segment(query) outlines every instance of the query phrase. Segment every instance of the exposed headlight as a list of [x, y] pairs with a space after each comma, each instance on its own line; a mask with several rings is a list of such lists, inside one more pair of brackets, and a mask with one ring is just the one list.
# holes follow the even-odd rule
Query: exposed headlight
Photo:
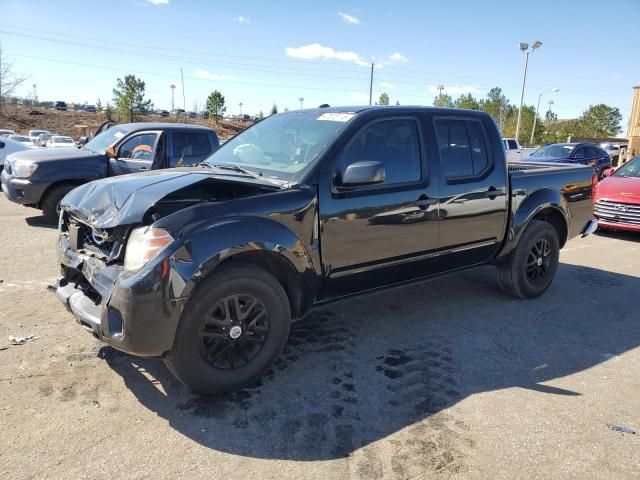
[[129, 271], [136, 271], [143, 267], [145, 264], [155, 257], [169, 244], [173, 241], [173, 237], [164, 229], [149, 227], [134, 228], [130, 233], [125, 252], [124, 268]]
[[23, 178], [27, 178], [31, 176], [37, 169], [38, 165], [30, 161], [18, 160], [13, 163], [12, 169], [15, 177]]

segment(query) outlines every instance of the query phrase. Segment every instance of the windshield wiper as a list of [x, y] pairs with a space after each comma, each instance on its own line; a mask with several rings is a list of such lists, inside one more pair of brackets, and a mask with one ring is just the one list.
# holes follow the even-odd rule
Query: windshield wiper
[[195, 166], [201, 166], [209, 168], [214, 168], [222, 170], [228, 170], [244, 174], [261, 181], [265, 181], [273, 184], [278, 186], [282, 186], [284, 182], [280, 180], [265, 178], [262, 172], [258, 172], [248, 169], [247, 169], [235, 164], [211, 164], [207, 162], [202, 162], [194, 165]]

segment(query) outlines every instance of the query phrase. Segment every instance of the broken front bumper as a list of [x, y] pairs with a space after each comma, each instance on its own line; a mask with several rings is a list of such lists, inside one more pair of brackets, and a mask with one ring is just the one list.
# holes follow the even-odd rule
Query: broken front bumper
[[173, 267], [173, 256], [157, 258], [138, 272], [133, 274], [126, 272], [121, 265], [108, 265], [97, 259], [70, 249], [64, 237], [59, 238], [59, 257], [63, 276], [50, 288], [83, 328], [116, 349], [138, 356], [161, 356], [171, 350], [177, 327], [186, 299], [176, 294], [179, 286], [184, 286], [184, 280]]

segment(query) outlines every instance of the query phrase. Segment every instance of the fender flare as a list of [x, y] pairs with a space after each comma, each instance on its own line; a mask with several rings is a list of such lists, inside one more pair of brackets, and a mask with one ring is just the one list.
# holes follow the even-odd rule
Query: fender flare
[[[523, 200], [516, 208], [515, 212], [512, 216], [507, 234], [507, 238], [503, 247], [497, 258], [510, 254], [517, 246], [524, 232], [532, 220], [542, 212], [546, 210], [551, 210], [558, 213], [563, 220], [563, 225], [567, 233], [569, 230], [569, 210], [566, 199], [559, 191], [549, 188], [544, 188], [534, 192]], [[562, 246], [563, 242], [561, 237], [560, 241]]]

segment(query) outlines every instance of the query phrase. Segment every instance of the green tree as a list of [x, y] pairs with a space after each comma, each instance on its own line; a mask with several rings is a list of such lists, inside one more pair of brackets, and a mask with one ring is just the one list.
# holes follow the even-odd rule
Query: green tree
[[398, 106], [400, 106], [400, 104], [399, 100], [397, 100], [395, 105]]
[[98, 113], [102, 112], [103, 109], [102, 104], [100, 99], [98, 98], [96, 102], [96, 110]]
[[264, 118], [264, 113], [261, 111], [260, 110], [257, 116], [258, 119], [261, 120]]
[[209, 118], [214, 118], [216, 123], [218, 123], [220, 117], [224, 114], [226, 110], [225, 103], [225, 99], [223, 95], [218, 90], [214, 90], [208, 97], [206, 103], [206, 108]]
[[389, 105], [389, 96], [388, 94], [383, 92], [383, 93], [380, 94], [378, 102], [379, 105]]
[[480, 105], [477, 99], [470, 93], [466, 94], [467, 95], [461, 94], [454, 102], [454, 106], [457, 108], [473, 110], [480, 110]]
[[270, 115], [278, 114], [278, 108], [276, 104], [274, 103], [271, 109]]
[[512, 105], [499, 87], [493, 87], [488, 93], [486, 99], [479, 100], [479, 109], [489, 114], [499, 126], [502, 131], [504, 131], [508, 120], [513, 116], [517, 114], [517, 109]]
[[594, 106], [592, 104], [588, 109], [583, 112], [579, 119], [580, 130], [579, 134], [588, 137], [602, 138], [614, 136], [622, 131], [620, 124], [622, 119], [622, 115], [617, 107], [613, 107], [603, 104], [598, 104]]
[[117, 87], [113, 89], [115, 108], [121, 118], [128, 122], [133, 122], [137, 119], [137, 114], [147, 112], [153, 108], [152, 100], [144, 98], [145, 92], [145, 82], [137, 78], [133, 75], [126, 75], [123, 79], [117, 78]]
[[454, 105], [453, 100], [451, 96], [447, 94], [443, 94], [436, 96], [434, 99], [433, 105], [436, 107], [453, 107]]

